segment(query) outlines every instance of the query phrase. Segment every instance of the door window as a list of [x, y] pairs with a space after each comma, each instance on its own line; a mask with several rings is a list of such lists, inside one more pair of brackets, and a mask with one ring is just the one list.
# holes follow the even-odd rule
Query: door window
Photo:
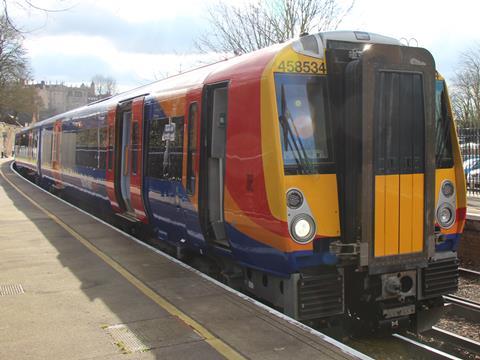
[[132, 142], [131, 146], [132, 156], [132, 172], [135, 176], [136, 175], [138, 171], [138, 164], [139, 142], [139, 126], [138, 121], [134, 121], [133, 123], [132, 132]]
[[197, 141], [196, 137], [197, 131], [197, 114], [198, 110], [196, 101], [190, 105], [189, 112], [188, 127], [187, 164], [187, 169], [186, 190], [188, 194], [193, 195], [195, 192], [195, 181], [194, 160], [196, 156], [197, 150]]

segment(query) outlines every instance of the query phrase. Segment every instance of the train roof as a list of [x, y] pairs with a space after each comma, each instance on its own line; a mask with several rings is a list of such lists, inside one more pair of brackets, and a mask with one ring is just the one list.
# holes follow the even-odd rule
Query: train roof
[[197, 68], [118, 94], [54, 116], [36, 123], [24, 130], [45, 125], [63, 119], [71, 119], [98, 112], [103, 112], [121, 102], [141, 96], [158, 96], [165, 92], [183, 92], [202, 86], [209, 78], [215, 78], [215, 74], [220, 74], [230, 69], [242, 68], [247, 64], [255, 63], [256, 58], [273, 58], [281, 49], [291, 46], [297, 52], [314, 57], [323, 58], [324, 50], [329, 46], [329, 42], [346, 43], [365, 43], [370, 44], [377, 43], [397, 45], [402, 45], [397, 39], [373, 33], [358, 31], [330, 31], [307, 35], [249, 53], [229, 58], [204, 66]]

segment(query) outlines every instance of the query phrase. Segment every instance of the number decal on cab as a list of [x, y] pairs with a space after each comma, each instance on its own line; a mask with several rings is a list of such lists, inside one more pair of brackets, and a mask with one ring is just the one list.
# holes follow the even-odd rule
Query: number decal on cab
[[319, 74], [326, 74], [326, 70], [324, 62], [310, 61], [300, 61], [286, 60], [281, 61], [277, 68], [277, 71], [282, 72], [300, 73]]

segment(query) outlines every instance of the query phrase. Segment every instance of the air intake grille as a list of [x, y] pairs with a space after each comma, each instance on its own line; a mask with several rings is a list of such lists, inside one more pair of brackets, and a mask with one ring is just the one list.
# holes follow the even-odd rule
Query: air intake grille
[[438, 296], [455, 292], [458, 288], [458, 262], [457, 258], [452, 260], [447, 260], [429, 263], [428, 267], [424, 269], [422, 273], [423, 291], [423, 297], [429, 297]]
[[314, 319], [343, 313], [344, 309], [343, 292], [343, 276], [335, 272], [321, 275], [303, 275], [298, 282], [298, 312], [300, 320]]

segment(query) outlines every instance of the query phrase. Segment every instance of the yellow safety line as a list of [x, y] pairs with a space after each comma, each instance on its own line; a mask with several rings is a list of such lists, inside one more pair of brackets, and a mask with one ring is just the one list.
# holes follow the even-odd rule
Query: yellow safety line
[[204, 338], [206, 342], [227, 359], [247, 359], [239, 353], [225, 342], [215, 336], [203, 326], [180, 310], [141, 281], [117, 262], [103, 252], [52, 213], [40, 205], [26, 194], [18, 187], [14, 184], [4, 175], [3, 171], [0, 170], [0, 173], [4, 180], [36, 207], [43, 212], [91, 251], [99, 257], [120, 274], [145, 295], [173, 316], [178, 318], [188, 325], [197, 333]]

